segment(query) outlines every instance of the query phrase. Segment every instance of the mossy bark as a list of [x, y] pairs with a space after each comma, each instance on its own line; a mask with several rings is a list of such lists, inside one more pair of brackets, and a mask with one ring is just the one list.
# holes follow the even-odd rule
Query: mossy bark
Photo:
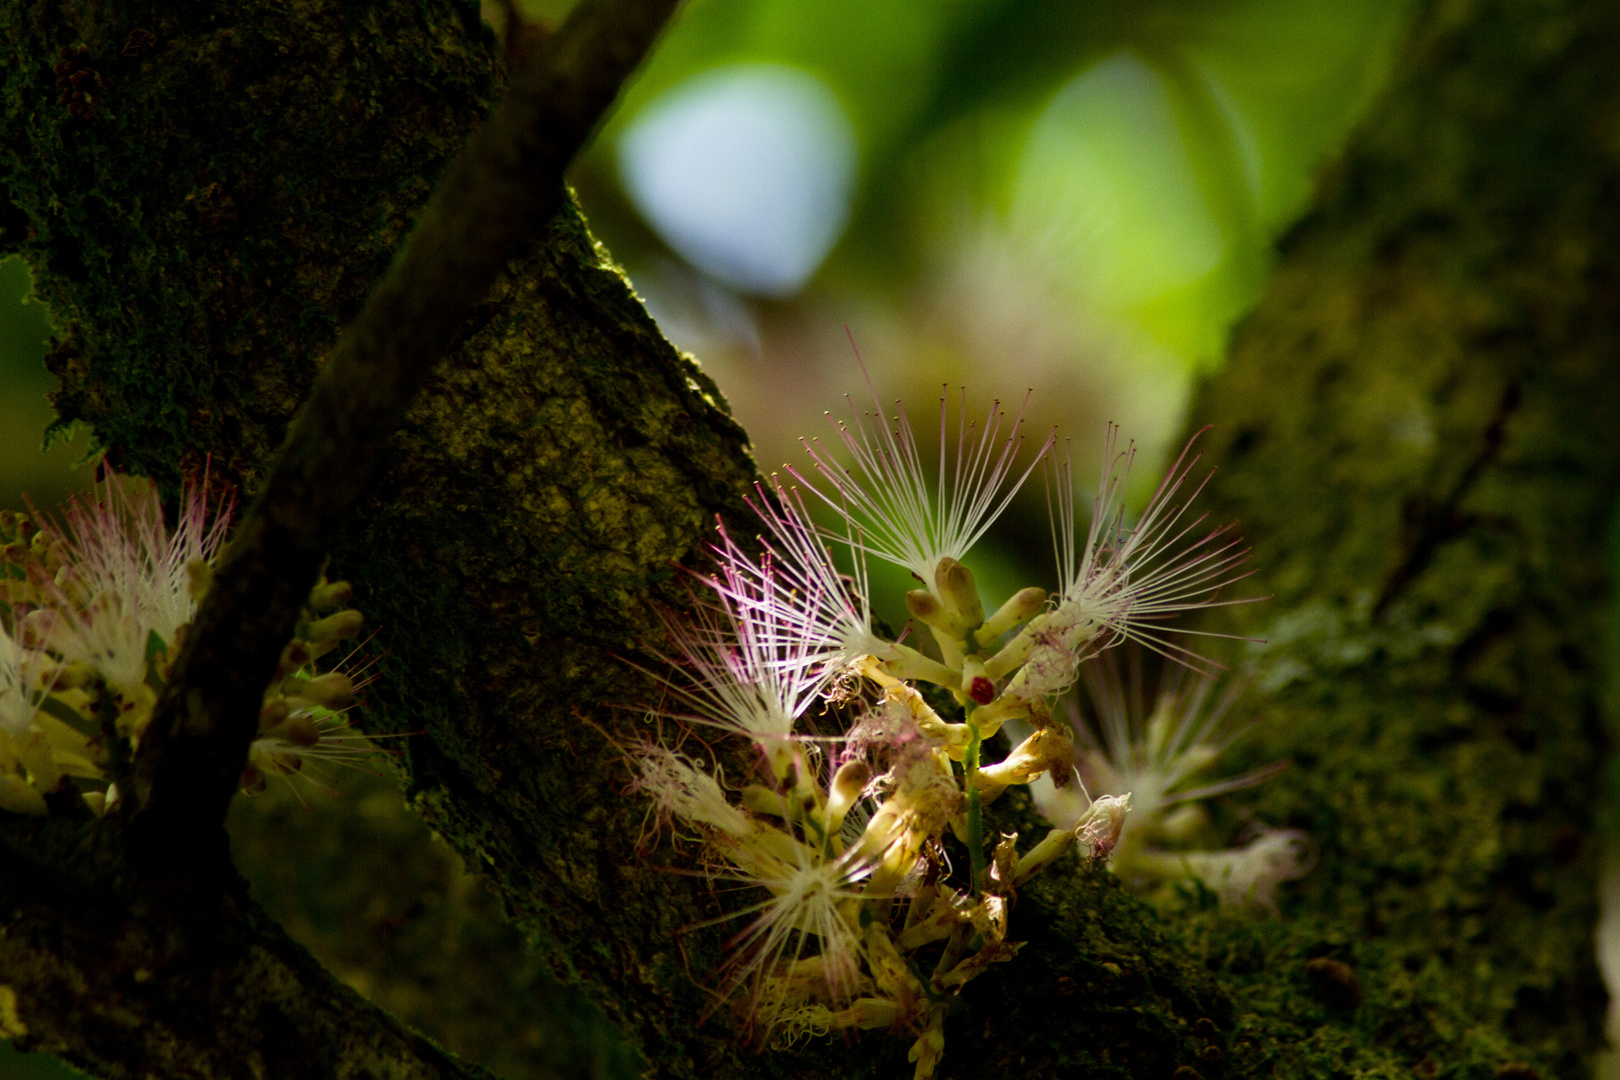
[[[1306, 828], [1320, 843], [1320, 867], [1298, 887], [1299, 924], [1315, 924], [1330, 955], [1376, 953], [1378, 975], [1362, 979], [1378, 1036], [1442, 1073], [1464, 1055], [1522, 1054], [1556, 1075], [1576, 1075], [1594, 1044], [1604, 994], [1592, 962], [1600, 766], [1608, 743], [1600, 706], [1608, 657], [1605, 541], [1620, 467], [1620, 211], [1620, 154], [1612, 119], [1620, 102], [1620, 13], [1610, 4], [1435, 4], [1423, 16], [1381, 104], [1325, 179], [1314, 211], [1282, 241], [1282, 268], [1263, 305], [1237, 331], [1228, 368], [1199, 395], [1193, 420], [1215, 422], [1218, 512], [1241, 518], [1254, 543], [1254, 568], [1273, 602], [1236, 610], [1223, 627], [1267, 639], [1253, 650], [1262, 731], [1256, 755], [1291, 757], [1297, 766], [1246, 800], [1261, 817]], [[1471, 1019], [1461, 1050], [1445, 1050], [1419, 1035], [1425, 999]]]
[[[1274, 601], [1236, 609], [1219, 627], [1256, 635], [1253, 760], [1290, 756], [1295, 767], [1233, 805], [1312, 833], [1322, 858], [1275, 919], [1200, 910], [1157, 912], [1123, 894], [1102, 871], [1071, 866], [1026, 889], [1012, 918], [1024, 952], [971, 985], [951, 1023], [943, 1076], [1577, 1076], [1595, 1045], [1603, 998], [1591, 961], [1604, 581], [1601, 538], [1617, 490], [1616, 293], [1620, 12], [1588, 0], [1537, 5], [1439, 3], [1421, 11], [1391, 87], [1327, 179], [1316, 210], [1286, 238], [1277, 285], [1238, 332], [1230, 365], [1199, 394], [1193, 416], [1218, 424], [1206, 447], [1223, 467], [1211, 488], [1254, 542], [1257, 577]], [[716, 962], [724, 931], [682, 932], [716, 909], [695, 881], [659, 870], [678, 856], [636, 851], [645, 807], [621, 794], [626, 773], [602, 732], [637, 728], [638, 678], [623, 660], [658, 635], [655, 605], [682, 599], [671, 564], [696, 558], [714, 513], [736, 517], [753, 471], [744, 438], [697, 367], [668, 347], [571, 207], [535, 256], [516, 260], [405, 422], [386, 476], [356, 515], [334, 563], [355, 582], [388, 651], [367, 724], [412, 735], [406, 757], [415, 803], [670, 1076], [895, 1075], [907, 1042], [877, 1035], [759, 1056], [745, 1051], [693, 981]], [[330, 343], [495, 89], [490, 47], [471, 7], [447, 0], [143, 5], [26, 1], [0, 12], [14, 60], [5, 86], [4, 187], [34, 233], [19, 241], [67, 335], [55, 353], [63, 417], [89, 421], [123, 464], [169, 482], [202, 454], [251, 485]], [[204, 1075], [183, 1039], [136, 1062], [91, 1033], [102, 1010], [139, 1006], [139, 986], [112, 1001], [92, 979], [80, 1009], [34, 993], [85, 955], [52, 951], [48, 900], [0, 874], [0, 955], [27, 955], [33, 981], [8, 977], [24, 1038], [110, 1075]], [[109, 889], [114, 901], [89, 914], [64, 901], [62, 943], [88, 918], [113, 939], [132, 896], [92, 826], [55, 821], [44, 831], [5, 826], [8, 874], [36, 855]], [[88, 117], [57, 104], [58, 50], [84, 44], [67, 62], [96, 71], [107, 89]], [[1031, 825], [1015, 801], [1001, 823]]]

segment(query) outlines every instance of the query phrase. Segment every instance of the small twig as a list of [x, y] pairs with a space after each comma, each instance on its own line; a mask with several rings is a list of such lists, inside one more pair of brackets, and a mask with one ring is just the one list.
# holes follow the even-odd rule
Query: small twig
[[584, 0], [559, 30], [536, 44], [528, 63], [516, 71], [509, 91], [439, 185], [392, 267], [340, 340], [291, 427], [287, 442], [220, 564], [138, 754], [129, 805], [139, 834], [152, 838], [152, 851], [183, 849], [177, 831], [218, 828], [238, 781], [257, 722], [265, 684], [344, 519], [372, 476], [412, 397], [508, 261], [532, 243], [563, 202], [563, 173], [662, 28], [677, 0]]
[[517, 0], [499, 0], [502, 17], [501, 38], [505, 63], [508, 70], [518, 70], [527, 64], [531, 55], [543, 42], [549, 33], [548, 27], [541, 23], [526, 19]]

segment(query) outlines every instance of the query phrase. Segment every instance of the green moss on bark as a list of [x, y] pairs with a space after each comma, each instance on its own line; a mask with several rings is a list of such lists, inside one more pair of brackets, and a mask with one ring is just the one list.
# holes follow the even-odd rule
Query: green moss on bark
[[1308, 829], [1321, 845], [1320, 867], [1297, 887], [1293, 916], [1332, 946], [1376, 957], [1367, 1000], [1385, 1013], [1370, 1035], [1394, 1042], [1435, 1075], [1491, 1075], [1502, 1055], [1524, 1056], [1549, 1075], [1578, 1075], [1596, 1045], [1604, 995], [1592, 960], [1599, 769], [1606, 742], [1600, 717], [1606, 585], [1602, 538], [1615, 499], [1620, 400], [1616, 395], [1616, 146], [1607, 132], [1620, 90], [1603, 74], [1620, 42], [1613, 8], [1565, 2], [1531, 10], [1477, 3], [1428, 13], [1385, 101], [1329, 175], [1315, 212], [1284, 241], [1285, 264], [1265, 303], [1237, 332], [1230, 367], [1204, 389], [1193, 415], [1214, 422], [1220, 512], [1242, 519], [1270, 604], [1235, 610], [1222, 627], [1266, 639], [1245, 654], [1257, 669], [1255, 760], [1286, 755], [1296, 767], [1239, 801], [1266, 820]]
[[[8, 5], [0, 17], [8, 60], [0, 101], [4, 116], [0, 155], [9, 196], [32, 230], [18, 248], [35, 270], [36, 288], [65, 332], [47, 361], [62, 383], [54, 398], [62, 423], [87, 422], [118, 464], [172, 485], [179, 471], [212, 454], [217, 471], [250, 487], [299, 403], [322, 356], [385, 267], [437, 176], [493, 102], [496, 84], [490, 44], [473, 3], [449, 0], [378, 4], [307, 2], [73, 2]], [[82, 70], [103, 87], [89, 115], [75, 115], [59, 102], [58, 79]]]

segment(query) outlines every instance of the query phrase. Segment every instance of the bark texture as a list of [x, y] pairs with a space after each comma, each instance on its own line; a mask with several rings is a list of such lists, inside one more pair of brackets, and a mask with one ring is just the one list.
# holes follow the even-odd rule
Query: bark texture
[[1210, 627], [1266, 639], [1234, 657], [1253, 666], [1254, 687], [1244, 705], [1260, 717], [1249, 764], [1290, 757], [1294, 768], [1231, 803], [1266, 822], [1309, 830], [1321, 859], [1285, 905], [1286, 922], [1233, 925], [1225, 917], [1185, 919], [1178, 935], [1231, 997], [1224, 1058], [1190, 1066], [1208, 1075], [1584, 1076], [1605, 998], [1592, 959], [1600, 768], [1609, 739], [1602, 719], [1607, 591], [1604, 539], [1615, 504], [1620, 421], [1615, 195], [1620, 166], [1612, 133], [1620, 23], [1611, 7], [1576, 2], [1536, 7], [1475, 3], [1425, 6], [1385, 95], [1324, 179], [1315, 209], [1282, 240], [1280, 272], [1264, 302], [1236, 331], [1228, 365], [1196, 398], [1191, 425], [1213, 424], [1215, 515], [1241, 520], [1268, 604], [1234, 608]]
[[[1228, 369], [1203, 390], [1193, 416], [1216, 423], [1217, 495], [1255, 541], [1255, 569], [1275, 601], [1246, 611], [1236, 628], [1268, 639], [1255, 651], [1265, 754], [1292, 757], [1297, 767], [1253, 795], [1255, 811], [1309, 829], [1321, 845], [1321, 867], [1300, 885], [1301, 921], [1319, 922], [1329, 956], [1377, 956], [1377, 976], [1362, 978], [1368, 1008], [1384, 1007], [1380, 1037], [1411, 1043], [1422, 1000], [1447, 998], [1475, 1027], [1560, 1075], [1576, 1075], [1604, 997], [1592, 961], [1600, 765], [1608, 743], [1600, 709], [1608, 656], [1605, 534], [1613, 512], [1620, 439], [1619, 152], [1611, 121], [1619, 101], [1620, 14], [1610, 5], [1566, 3], [1529, 8], [1484, 3], [1435, 6], [1425, 13], [1384, 101], [1325, 179], [1316, 209], [1282, 241], [1283, 267], [1263, 306], [1237, 332]], [[1419, 1059], [1443, 1070], [1453, 1062], [1428, 1048]]]
[[[1262, 636], [1249, 704], [1263, 720], [1246, 754], [1296, 767], [1230, 806], [1313, 834], [1321, 865], [1288, 896], [1283, 920], [1205, 910], [1194, 896], [1175, 912], [1149, 910], [1096, 870], [1071, 866], [1025, 889], [1011, 922], [1024, 953], [972, 984], [949, 1028], [944, 1077], [1576, 1076], [1596, 1044], [1603, 997], [1591, 962], [1604, 580], [1600, 540], [1615, 496], [1620, 394], [1614, 394], [1620, 22], [1610, 4], [1566, 2], [1433, 4], [1420, 12], [1393, 84], [1326, 181], [1317, 209], [1286, 239], [1278, 284], [1238, 333], [1230, 366], [1197, 399], [1194, 422], [1214, 421], [1220, 512], [1242, 518], [1270, 604], [1241, 608], [1236, 629]], [[721, 903], [659, 866], [680, 856], [636, 853], [645, 808], [621, 794], [625, 772], [598, 729], [635, 731], [636, 677], [619, 659], [656, 634], [653, 604], [681, 599], [669, 564], [694, 558], [714, 512], [736, 516], [752, 470], [744, 438], [697, 367], [667, 346], [574, 211], [566, 210], [540, 253], [514, 262], [403, 424], [389, 464], [335, 556], [390, 650], [367, 724], [413, 735], [406, 755], [416, 805], [500, 890], [511, 914], [549, 945], [670, 1077], [896, 1075], [908, 1043], [876, 1035], [756, 1056], [742, 1049], [692, 980], [713, 968], [724, 932], [682, 933]], [[88, 420], [128, 465], [167, 479], [203, 451], [252, 484], [330, 342], [491, 94], [490, 51], [470, 8], [446, 0], [146, 5], [26, 1], [0, 14], [15, 60], [5, 83], [4, 185], [34, 234], [20, 241], [68, 335], [57, 351], [63, 416]], [[30, 829], [8, 820], [0, 837], [0, 1024], [105, 1075], [204, 1075], [195, 1029], [141, 1058], [96, 1040], [99, 1018], [154, 992], [132, 975], [112, 989], [87, 976], [78, 934], [118, 941], [140, 906], [92, 829], [66, 819]], [[77, 43], [109, 87], [94, 116], [57, 106], [52, 68]], [[61, 873], [106, 883], [107, 905], [37, 891]], [[315, 1062], [277, 1076], [345, 1075]], [[239, 903], [224, 869], [217, 907]], [[1013, 801], [999, 823], [1030, 826]], [[84, 986], [76, 1012], [59, 987]]]

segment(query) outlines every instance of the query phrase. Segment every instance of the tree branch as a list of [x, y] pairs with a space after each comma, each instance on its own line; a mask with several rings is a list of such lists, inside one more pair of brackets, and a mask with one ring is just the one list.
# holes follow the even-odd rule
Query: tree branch
[[338, 528], [373, 474], [411, 398], [507, 262], [526, 247], [561, 204], [563, 173], [673, 10], [675, 0], [585, 0], [517, 73], [510, 91], [437, 189], [389, 274], [380, 282], [322, 371], [265, 483], [220, 564], [138, 755], [133, 797], [140, 834], [154, 837], [153, 851], [171, 850], [178, 832], [218, 824], [234, 791], [256, 728], [262, 694]]
[[[449, 1055], [340, 983], [255, 904], [219, 849], [187, 851], [195, 872], [189, 879], [152, 880], [132, 865], [110, 874], [123, 858], [119, 829], [102, 827], [87, 839], [73, 821], [38, 819], [10, 827], [0, 847], [0, 978], [0, 1037], [64, 1057], [105, 1080], [157, 1076], [181, 1080], [386, 1076], [409, 1080], [492, 1080], [487, 1071]], [[67, 852], [87, 841], [100, 851]]]

